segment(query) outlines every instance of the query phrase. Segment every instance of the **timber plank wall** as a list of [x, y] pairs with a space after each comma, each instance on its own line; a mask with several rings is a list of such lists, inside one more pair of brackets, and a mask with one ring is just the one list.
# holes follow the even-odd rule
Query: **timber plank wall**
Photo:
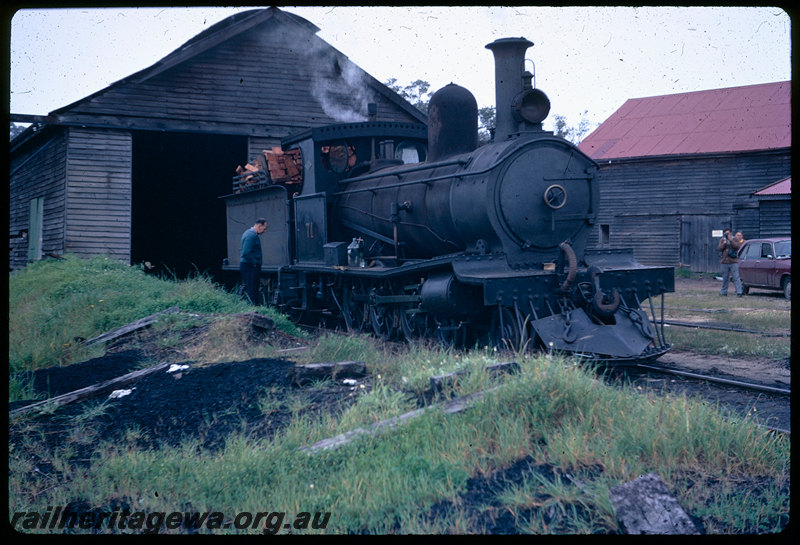
[[42, 236], [42, 253], [62, 254], [64, 250], [64, 229], [66, 202], [65, 191], [66, 169], [66, 140], [65, 131], [56, 130], [37, 143], [38, 147], [10, 164], [9, 191], [15, 197], [9, 200], [9, 265], [12, 270], [25, 267], [28, 259], [28, 239], [21, 234], [29, 232], [30, 200], [43, 197]]
[[[737, 209], [742, 203], [753, 200], [750, 193], [791, 174], [791, 150], [784, 150], [675, 158], [644, 158], [617, 160], [599, 165], [600, 201], [598, 217], [589, 239], [589, 247], [633, 248], [636, 259], [644, 265], [678, 266], [680, 261], [681, 217], [689, 215], [706, 216], [728, 215], [737, 229]], [[610, 234], [608, 246], [599, 245], [600, 226], [604, 224], [609, 225]], [[742, 217], [749, 227], [755, 221]], [[759, 234], [749, 233], [746, 238], [756, 238]]]
[[760, 221], [760, 237], [765, 237], [791, 236], [791, 197], [780, 199], [760, 199], [760, 213], [759, 217]]
[[128, 262], [130, 257], [131, 207], [131, 162], [132, 158], [131, 133], [123, 131], [70, 128], [69, 133], [67, 204], [65, 235], [65, 251], [85, 256], [103, 254]]

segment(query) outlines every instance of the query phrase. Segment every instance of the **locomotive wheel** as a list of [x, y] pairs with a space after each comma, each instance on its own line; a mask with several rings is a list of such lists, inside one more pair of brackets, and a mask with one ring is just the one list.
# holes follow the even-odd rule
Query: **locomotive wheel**
[[446, 320], [444, 321], [434, 320], [436, 329], [436, 338], [443, 347], [448, 348], [460, 347], [464, 345], [466, 334], [466, 327], [463, 323], [456, 324], [454, 320]]
[[519, 350], [522, 344], [522, 334], [518, 319], [514, 311], [506, 307], [502, 307], [499, 309], [495, 309], [492, 314], [489, 333], [492, 344], [499, 349], [504, 348], [516, 351]]
[[[397, 307], [393, 305], [379, 305], [374, 303], [370, 303], [369, 308], [369, 318], [374, 334], [384, 341], [396, 339], [399, 335], [400, 318]], [[372, 293], [379, 295], [392, 295], [393, 291], [389, 283], [382, 283], [381, 285], [373, 289]]]
[[374, 334], [384, 341], [389, 340], [393, 340], [397, 337], [399, 332], [398, 325], [398, 318], [396, 310], [392, 307], [383, 305], [381, 306], [370, 306], [369, 311], [370, 321]]
[[354, 295], [365, 295], [360, 281], [350, 286], [345, 288], [343, 295], [342, 311], [347, 331], [353, 333], [358, 333], [363, 331], [368, 317], [368, 306], [365, 302], [356, 300]]
[[[407, 341], [412, 342], [430, 336], [432, 329], [432, 320], [429, 313], [421, 310], [417, 307], [409, 308], [401, 308], [399, 310], [399, 314], [401, 330]], [[419, 295], [419, 286], [415, 286], [411, 288], [406, 288], [406, 294]]]
[[406, 339], [411, 342], [428, 336], [430, 332], [430, 315], [426, 312], [421, 311], [417, 312], [413, 309], [400, 309], [400, 323], [402, 331]]
[[297, 324], [302, 323], [306, 316], [305, 309], [292, 307], [288, 305], [284, 307], [283, 311], [287, 316], [292, 323]]

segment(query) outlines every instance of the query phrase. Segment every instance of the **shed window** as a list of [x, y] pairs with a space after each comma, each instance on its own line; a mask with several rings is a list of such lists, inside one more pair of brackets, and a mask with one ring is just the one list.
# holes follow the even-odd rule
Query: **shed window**
[[610, 245], [610, 224], [600, 224], [600, 241], [599, 241], [601, 245]]

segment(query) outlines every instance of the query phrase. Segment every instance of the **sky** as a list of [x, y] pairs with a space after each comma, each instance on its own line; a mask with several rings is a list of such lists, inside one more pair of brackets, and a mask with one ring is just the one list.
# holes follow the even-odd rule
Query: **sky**
[[[526, 68], [535, 74], [535, 86], [548, 94], [552, 112], [544, 127], [552, 129], [553, 114], [565, 116], [569, 125], [575, 126], [583, 118], [596, 126], [622, 106], [627, 99], [791, 80], [791, 22], [789, 14], [777, 7], [456, 7], [452, 6], [372, 7], [304, 7], [280, 6], [284, 10], [305, 18], [321, 29], [317, 35], [382, 83], [394, 77], [401, 86], [424, 79], [434, 91], [452, 82], [471, 90], [480, 107], [494, 106], [494, 59], [486, 44], [504, 37], [525, 37], [535, 44], [526, 52]], [[43, 115], [70, 104], [158, 61], [193, 37], [231, 14], [254, 7], [234, 8], [95, 8], [17, 11], [10, 20], [10, 113]]]

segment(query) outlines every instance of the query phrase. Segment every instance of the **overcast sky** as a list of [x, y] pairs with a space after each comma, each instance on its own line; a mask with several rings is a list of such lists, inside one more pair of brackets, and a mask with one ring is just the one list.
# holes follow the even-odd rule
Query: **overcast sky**
[[[434, 91], [453, 81], [473, 92], [480, 107], [494, 105], [494, 59], [485, 45], [502, 37], [525, 37], [536, 44], [527, 51], [528, 69], [535, 67], [535, 84], [551, 98], [551, 114], [562, 114], [575, 126], [585, 110], [587, 119], [595, 124], [605, 121], [626, 99], [787, 80], [791, 79], [790, 16], [780, 8], [610, 7], [286, 7], [282, 9], [302, 16], [320, 28], [319, 36], [381, 82], [394, 78], [404, 85], [418, 79], [428, 81]], [[11, 19], [10, 112], [23, 114], [45, 114], [72, 103], [160, 60], [192, 37], [235, 12], [254, 9], [250, 6], [242, 8], [121, 8], [18, 11]]]

